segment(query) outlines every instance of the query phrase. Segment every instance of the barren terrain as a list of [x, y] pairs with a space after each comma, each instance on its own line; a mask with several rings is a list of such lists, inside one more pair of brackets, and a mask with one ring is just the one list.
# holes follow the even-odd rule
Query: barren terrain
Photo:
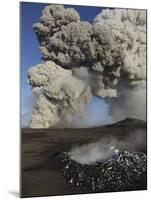
[[23, 128], [21, 131], [21, 197], [37, 196], [60, 195], [71, 194], [86, 193], [90, 192], [83, 189], [79, 189], [78, 187], [74, 187], [69, 183], [67, 183], [65, 179], [59, 172], [59, 165], [54, 158], [55, 152], [60, 152], [69, 151], [71, 147], [78, 145], [85, 144], [103, 139], [104, 138], [112, 138], [112, 137], [124, 142], [129, 142], [128, 138], [134, 133], [137, 135], [137, 133], [142, 135], [141, 145], [133, 145], [133, 140], [131, 144], [129, 143], [128, 147], [130, 151], [141, 151], [146, 153], [146, 123], [129, 119], [122, 122], [107, 126], [97, 127], [99, 128], [73, 129], [37, 129]]

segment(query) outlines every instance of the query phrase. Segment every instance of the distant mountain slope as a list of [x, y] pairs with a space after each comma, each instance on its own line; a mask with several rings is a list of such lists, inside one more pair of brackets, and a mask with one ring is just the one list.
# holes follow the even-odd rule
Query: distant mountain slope
[[136, 127], [145, 128], [147, 124], [146, 123], [145, 121], [139, 119], [133, 118], [126, 118], [122, 120], [112, 124], [107, 125], [107, 126], [120, 127], [126, 127], [124, 126], [132, 127]]

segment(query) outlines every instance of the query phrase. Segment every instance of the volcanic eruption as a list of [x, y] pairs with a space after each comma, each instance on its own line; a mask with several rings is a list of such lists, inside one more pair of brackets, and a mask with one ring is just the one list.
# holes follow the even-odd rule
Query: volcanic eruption
[[87, 106], [93, 97], [98, 97], [104, 101], [109, 105], [109, 112], [115, 121], [128, 117], [133, 117], [146, 120], [146, 12], [143, 10], [119, 9], [104, 9], [94, 20], [93, 25], [85, 21], [81, 21], [78, 12], [72, 8], [66, 8], [62, 5], [51, 5], [45, 7], [40, 18], [40, 22], [34, 24], [33, 27], [40, 45], [39, 48], [42, 54], [42, 62], [35, 66], [30, 67], [28, 74], [29, 83], [32, 87], [33, 92], [36, 96], [36, 101], [32, 113], [32, 118], [30, 123], [30, 127], [35, 128], [64, 127], [74, 127], [74, 116], [78, 114], [79, 118], [85, 115]]
[[[39, 43], [39, 49], [42, 55], [41, 63], [30, 67], [28, 71], [28, 82], [31, 87], [34, 98], [32, 102], [32, 112], [30, 121], [27, 129], [24, 129], [24, 140], [29, 139], [31, 149], [36, 147], [36, 155], [40, 155], [43, 161], [45, 157], [49, 156], [52, 160], [47, 159], [49, 169], [48, 174], [51, 171], [50, 179], [61, 176], [61, 183], [65, 183], [65, 189], [69, 186], [84, 188], [89, 192], [108, 192], [146, 189], [147, 185], [146, 140], [146, 28], [146, 11], [134, 9], [102, 9], [91, 24], [87, 21], [82, 21], [79, 14], [75, 9], [60, 5], [48, 5], [43, 10], [39, 22], [33, 24], [33, 28]], [[29, 152], [24, 145], [25, 153]], [[38, 145], [33, 145], [33, 142], [38, 142]], [[59, 173], [53, 172], [59, 168]], [[59, 187], [51, 190], [57, 191]], [[102, 111], [99, 107], [103, 107]], [[45, 172], [43, 176], [47, 176]]]

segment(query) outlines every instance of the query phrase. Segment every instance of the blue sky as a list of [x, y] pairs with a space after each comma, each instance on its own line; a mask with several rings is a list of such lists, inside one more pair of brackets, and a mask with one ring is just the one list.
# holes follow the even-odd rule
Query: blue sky
[[[39, 45], [35, 34], [33, 28], [32, 30], [32, 25], [36, 22], [38, 22], [41, 15], [41, 11], [43, 10], [45, 6], [49, 5], [50, 4], [42, 3], [37, 3], [21, 2], [20, 5], [20, 42], [21, 46], [20, 49], [21, 53], [20, 51], [21, 60], [20, 58], [21, 70], [21, 111], [22, 115], [29, 112], [31, 113], [31, 111], [33, 104], [31, 89], [27, 82], [27, 76], [28, 68], [41, 62], [41, 54], [39, 50], [38, 49]], [[81, 6], [65, 5], [65, 7], [71, 7], [75, 9], [80, 15], [81, 20], [83, 21], [87, 21], [91, 23], [92, 23], [96, 15], [100, 13], [102, 9], [102, 8], [99, 7]], [[101, 118], [102, 121], [101, 112], [106, 114], [108, 109], [107, 106], [104, 101], [99, 99], [95, 97], [90, 104], [89, 114], [92, 116], [92, 120], [94, 120], [98, 121], [99, 120], [95, 118]], [[107, 116], [104, 115], [104, 121]]]

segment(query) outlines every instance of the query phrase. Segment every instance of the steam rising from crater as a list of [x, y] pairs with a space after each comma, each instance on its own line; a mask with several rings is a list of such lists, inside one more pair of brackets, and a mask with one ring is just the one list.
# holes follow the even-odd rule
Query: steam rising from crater
[[96, 142], [91, 143], [82, 145], [80, 146], [73, 146], [70, 151], [68, 153], [72, 160], [74, 160], [79, 163], [86, 164], [92, 164], [98, 162], [103, 162], [107, 161], [111, 159], [118, 159], [120, 151], [124, 151], [128, 149], [131, 150], [136, 151], [139, 149], [146, 147], [146, 134], [145, 130], [139, 129], [135, 130], [134, 130], [124, 139], [126, 140], [121, 141], [121, 140], [114, 137], [108, 136], [107, 138], [103, 137], [102, 138], [102, 139]]
[[103, 143], [99, 142], [93, 143], [86, 145], [81, 146], [83, 147], [78, 147], [71, 150], [71, 152], [69, 152], [69, 154], [72, 160], [74, 160], [79, 163], [86, 164], [92, 164], [98, 162], [103, 162], [113, 158], [113, 157], [118, 158], [119, 150], [117, 149], [113, 146], [107, 145]]
[[145, 119], [146, 113], [146, 49], [146, 12], [143, 10], [117, 9], [105, 9], [95, 18], [93, 24], [86, 22], [80, 21], [80, 17], [76, 10], [69, 8], [65, 9], [62, 5], [51, 5], [44, 8], [39, 22], [34, 24], [33, 27], [37, 36], [40, 46], [39, 48], [43, 55], [43, 62], [30, 68], [28, 73], [29, 83], [36, 94], [37, 100], [33, 110], [30, 126], [34, 128], [43, 128], [63, 126], [64, 127], [70, 127], [73, 123], [75, 116], [79, 116], [79, 119], [87, 113], [86, 107], [95, 95], [110, 105], [110, 113], [115, 121], [125, 117], [132, 117]]

